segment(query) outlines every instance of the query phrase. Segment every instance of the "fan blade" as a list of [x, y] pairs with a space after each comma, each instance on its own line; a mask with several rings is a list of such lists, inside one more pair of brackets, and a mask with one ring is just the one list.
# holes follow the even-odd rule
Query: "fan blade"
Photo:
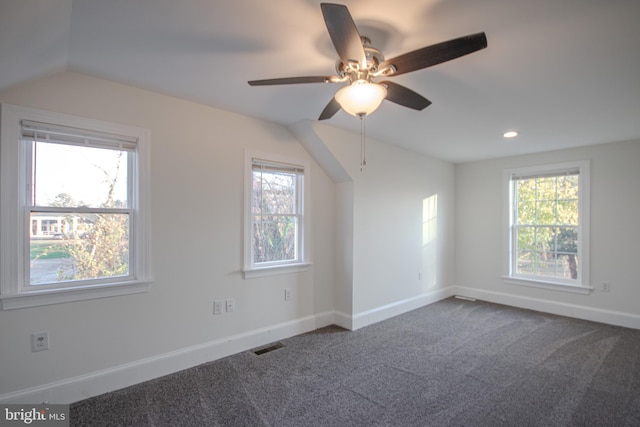
[[334, 116], [341, 108], [340, 104], [334, 99], [336, 98], [332, 98], [331, 100], [324, 109], [321, 114], [318, 120], [325, 120], [330, 118]]
[[366, 58], [360, 35], [349, 11], [346, 6], [337, 4], [322, 3], [321, 8], [327, 29], [333, 44], [342, 62], [346, 64], [352, 63], [356, 63], [360, 64], [360, 68], [366, 68]]
[[484, 32], [462, 37], [433, 45], [416, 50], [382, 62], [378, 68], [381, 70], [385, 68], [393, 66], [395, 71], [392, 75], [397, 75], [425, 68], [454, 59], [487, 47], [487, 40]]
[[430, 101], [414, 91], [403, 86], [389, 81], [383, 81], [378, 84], [384, 85], [387, 89], [387, 95], [385, 99], [405, 107], [420, 111], [432, 104]]
[[279, 78], [272, 79], [258, 80], [249, 81], [248, 84], [252, 86], [277, 85], [293, 84], [314, 83], [330, 83], [335, 81], [339, 81], [339, 78], [334, 76], [309, 76], [305, 77], [301, 77]]

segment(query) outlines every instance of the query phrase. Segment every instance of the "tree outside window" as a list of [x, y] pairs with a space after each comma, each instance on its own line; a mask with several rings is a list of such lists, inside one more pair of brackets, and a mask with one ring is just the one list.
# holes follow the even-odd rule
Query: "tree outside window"
[[[32, 235], [30, 241], [30, 285], [125, 276], [129, 275], [129, 229], [130, 215], [127, 208], [127, 188], [118, 181], [127, 181], [127, 166], [130, 153], [126, 151], [33, 141], [32, 146], [33, 167], [32, 171], [31, 222], [47, 223], [52, 221], [56, 223], [55, 233]], [[57, 195], [50, 197], [57, 190], [68, 190]], [[54, 219], [39, 219], [44, 216]]]
[[252, 183], [251, 204], [252, 226], [252, 263], [256, 265], [270, 263], [295, 262], [300, 259], [300, 224], [302, 217], [302, 194], [303, 172], [301, 168], [284, 165], [279, 165], [255, 161], [252, 167]]
[[309, 253], [304, 247], [310, 243], [305, 233], [309, 225], [305, 218], [309, 203], [308, 192], [310, 184], [307, 174], [309, 166], [306, 160], [269, 153], [245, 151], [245, 195], [244, 254], [243, 277], [247, 279], [271, 275], [306, 271], [311, 264], [307, 257]]

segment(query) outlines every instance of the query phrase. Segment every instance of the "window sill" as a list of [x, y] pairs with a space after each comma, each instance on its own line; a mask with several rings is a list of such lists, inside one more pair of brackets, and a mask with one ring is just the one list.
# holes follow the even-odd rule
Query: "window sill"
[[512, 285], [524, 286], [550, 290], [574, 293], [587, 295], [592, 292], [593, 288], [584, 286], [550, 281], [546, 281], [513, 277], [509, 276], [503, 276], [502, 278], [504, 283]]
[[243, 275], [244, 279], [248, 279], [267, 276], [274, 275], [294, 273], [305, 271], [309, 269], [312, 264], [311, 262], [303, 262], [301, 263], [269, 266], [265, 267], [253, 268], [247, 268], [243, 269]]
[[150, 288], [150, 281], [137, 281], [133, 282], [119, 283], [105, 285], [58, 289], [52, 289], [28, 292], [14, 295], [5, 295], [0, 297], [3, 310], [7, 310], [47, 305], [101, 298], [147, 292]]

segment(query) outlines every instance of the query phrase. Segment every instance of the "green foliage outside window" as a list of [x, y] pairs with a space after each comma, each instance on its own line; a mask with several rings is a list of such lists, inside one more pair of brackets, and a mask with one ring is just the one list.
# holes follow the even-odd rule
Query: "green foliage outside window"
[[516, 179], [515, 184], [515, 192], [516, 208], [514, 221], [516, 230], [516, 245], [517, 261], [516, 270], [518, 274], [532, 275], [577, 280], [578, 250], [577, 242], [579, 221], [578, 196], [579, 175], [559, 175]]

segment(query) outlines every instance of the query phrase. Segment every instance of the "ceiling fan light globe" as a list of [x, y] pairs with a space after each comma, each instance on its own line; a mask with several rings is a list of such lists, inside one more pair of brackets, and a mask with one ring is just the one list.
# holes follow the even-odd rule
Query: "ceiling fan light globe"
[[358, 80], [347, 86], [343, 87], [336, 93], [335, 98], [343, 110], [354, 116], [362, 116], [370, 114], [378, 108], [387, 95], [387, 89], [382, 85], [368, 82], [364, 80]]

